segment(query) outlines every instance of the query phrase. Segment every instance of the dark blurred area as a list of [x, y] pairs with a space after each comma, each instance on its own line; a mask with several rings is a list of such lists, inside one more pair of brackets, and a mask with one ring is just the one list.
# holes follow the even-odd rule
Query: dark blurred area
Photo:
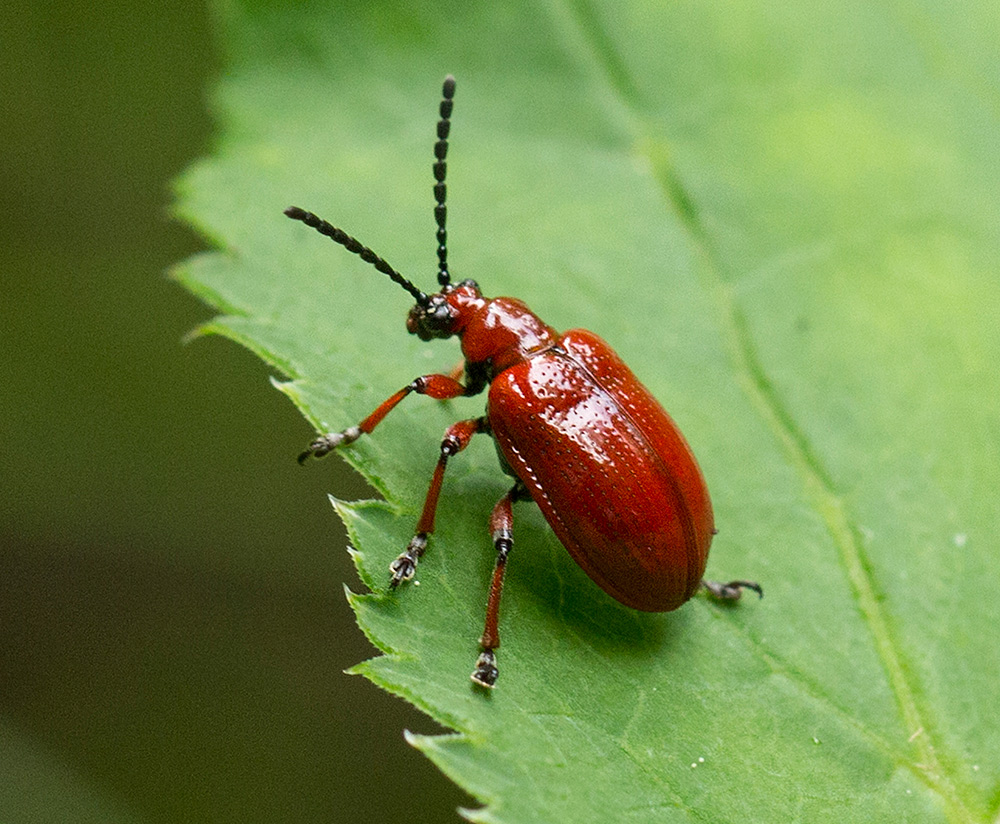
[[402, 730], [435, 731], [428, 719], [343, 669], [373, 654], [343, 599], [343, 583], [359, 588], [327, 492], [346, 498], [365, 496], [364, 484], [335, 460], [301, 469], [294, 458], [312, 432], [286, 399], [268, 385], [269, 371], [252, 356], [225, 340], [181, 338], [211, 313], [165, 276], [165, 269], [204, 247], [192, 233], [169, 218], [169, 181], [212, 145], [206, 91], [221, 67], [208, 9], [199, 3], [33, 3], [11, 0], [0, 17], [0, 148], [0, 365], [0, 470], [0, 821], [19, 822], [135, 821], [198, 822], [449, 821], [466, 798], [402, 740]]

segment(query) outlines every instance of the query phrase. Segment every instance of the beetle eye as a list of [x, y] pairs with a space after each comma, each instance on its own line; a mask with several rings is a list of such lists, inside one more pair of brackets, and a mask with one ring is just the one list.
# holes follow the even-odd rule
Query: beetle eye
[[454, 311], [443, 294], [432, 295], [426, 305], [417, 304], [410, 309], [407, 321], [407, 330], [412, 334], [416, 334], [421, 340], [428, 341], [435, 338], [446, 338], [452, 335], [454, 331]]
[[447, 324], [450, 319], [452, 314], [450, 308], [447, 303], [442, 302], [440, 305], [434, 306], [428, 316], [428, 322], [434, 326], [443, 326]]

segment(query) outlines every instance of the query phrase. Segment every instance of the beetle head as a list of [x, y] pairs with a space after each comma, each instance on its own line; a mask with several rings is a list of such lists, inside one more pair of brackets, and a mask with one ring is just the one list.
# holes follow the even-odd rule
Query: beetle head
[[470, 318], [485, 302], [475, 280], [467, 279], [455, 285], [445, 285], [439, 293], [426, 296], [426, 301], [419, 301], [410, 309], [406, 323], [407, 331], [411, 334], [416, 334], [423, 342], [438, 338], [447, 338], [461, 333]]

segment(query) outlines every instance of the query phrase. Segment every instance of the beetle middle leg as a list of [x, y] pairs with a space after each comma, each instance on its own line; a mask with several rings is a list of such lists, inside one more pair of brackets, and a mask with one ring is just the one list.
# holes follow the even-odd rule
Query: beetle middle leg
[[513, 543], [512, 536], [513, 520], [512, 505], [515, 501], [529, 498], [526, 487], [518, 480], [513, 487], [497, 502], [490, 519], [490, 530], [497, 556], [488, 598], [484, 630], [480, 640], [482, 650], [476, 662], [475, 668], [470, 677], [473, 682], [483, 687], [492, 688], [497, 680], [498, 674], [495, 652], [500, 643], [498, 628], [499, 607], [503, 584], [507, 559]]
[[449, 458], [466, 448], [473, 435], [489, 431], [488, 420], [484, 417], [460, 421], [448, 427], [442, 440], [440, 448], [440, 456], [431, 479], [421, 516], [418, 522], [415, 534], [405, 550], [390, 565], [391, 573], [390, 588], [395, 589], [400, 583], [413, 577], [418, 560], [426, 549], [429, 536], [434, 530], [435, 515], [446, 466]]

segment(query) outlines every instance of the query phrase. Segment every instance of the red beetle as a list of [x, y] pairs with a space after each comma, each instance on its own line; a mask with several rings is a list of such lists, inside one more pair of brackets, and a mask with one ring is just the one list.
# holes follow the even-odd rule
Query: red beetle
[[391, 565], [391, 589], [412, 577], [432, 531], [446, 463], [478, 433], [492, 434], [503, 470], [516, 480], [491, 513], [490, 529], [497, 554], [478, 659], [471, 677], [479, 685], [492, 688], [497, 678], [498, 612], [506, 561], [512, 546], [513, 502], [533, 499], [571, 556], [600, 587], [626, 606], [645, 611], [671, 611], [685, 603], [701, 585], [718, 598], [735, 601], [746, 587], [763, 594], [759, 585], [750, 581], [711, 582], [701, 579], [715, 528], [707, 486], [690, 448], [674, 422], [607, 343], [589, 331], [575, 329], [560, 335], [515, 298], [485, 298], [473, 279], [452, 284], [446, 261], [446, 158], [455, 81], [450, 75], [444, 81], [434, 165], [440, 292], [426, 295], [366, 246], [310, 212], [292, 206], [284, 214], [318, 230], [374, 266], [408, 291], [416, 301], [407, 318], [407, 330], [425, 340], [459, 336], [465, 367], [451, 375], [432, 374], [419, 377], [390, 397], [357, 426], [318, 437], [299, 458], [319, 457], [370, 432], [411, 391], [441, 400], [478, 394], [489, 386], [486, 415], [455, 423], [446, 430], [414, 539]]

